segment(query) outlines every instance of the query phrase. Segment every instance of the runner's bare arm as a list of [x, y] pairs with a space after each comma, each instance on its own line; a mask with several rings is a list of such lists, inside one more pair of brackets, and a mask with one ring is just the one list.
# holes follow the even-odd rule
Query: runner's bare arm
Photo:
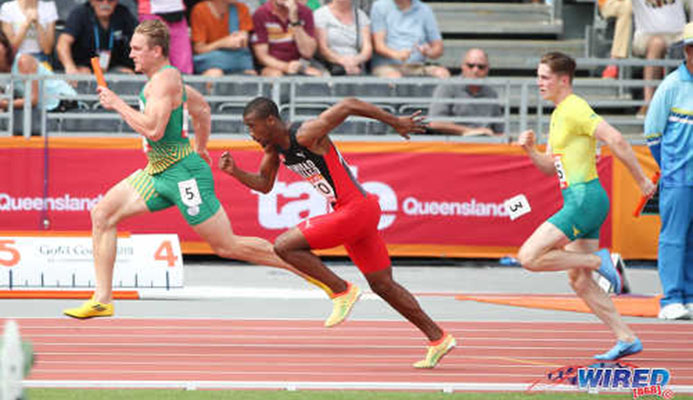
[[219, 169], [234, 177], [246, 186], [252, 189], [266, 194], [272, 190], [280, 163], [278, 153], [273, 149], [266, 149], [260, 164], [259, 173], [252, 173], [240, 169], [233, 159], [228, 151], [223, 153], [219, 161]]
[[144, 112], [140, 112], [126, 103], [117, 95], [109, 89], [104, 87], [97, 87], [101, 104], [107, 109], [113, 109], [118, 112], [133, 130], [151, 140], [156, 141], [163, 137], [171, 113], [181, 93], [182, 85], [180, 75], [175, 69], [167, 69], [154, 75], [149, 83], [147, 98]]
[[636, 156], [628, 142], [624, 139], [620, 132], [603, 119], [597, 126], [595, 132], [595, 137], [607, 144], [615, 156], [624, 163], [635, 180], [644, 196], [651, 196], [654, 192], [656, 187], [652, 182], [645, 174], [641, 166], [637, 160]]
[[409, 138], [408, 133], [422, 133], [426, 130], [423, 122], [423, 118], [419, 116], [419, 111], [409, 116], [398, 117], [372, 104], [361, 101], [355, 98], [346, 98], [341, 101], [320, 114], [317, 119], [305, 122], [301, 127], [297, 133], [297, 141], [302, 145], [309, 148], [313, 147], [331, 131], [343, 122], [348, 117], [352, 115], [365, 117], [377, 120], [392, 126], [402, 137]]
[[195, 148], [198, 153], [209, 162], [211, 161], [207, 151], [207, 145], [211, 130], [211, 110], [209, 105], [201, 94], [197, 90], [187, 84], [185, 87], [188, 99], [187, 104], [188, 111], [192, 119], [193, 130], [195, 134]]
[[523, 148], [528, 155], [535, 166], [542, 172], [547, 175], [554, 175], [556, 172], [552, 156], [551, 146], [547, 144], [546, 150], [543, 154], [539, 152], [535, 146], [535, 135], [532, 130], [528, 130], [521, 133], [518, 139], [517, 144]]

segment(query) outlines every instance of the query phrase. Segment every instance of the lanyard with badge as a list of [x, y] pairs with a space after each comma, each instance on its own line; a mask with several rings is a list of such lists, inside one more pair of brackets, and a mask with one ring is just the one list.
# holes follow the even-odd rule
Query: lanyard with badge
[[93, 25], [94, 32], [94, 36], [95, 48], [98, 53], [100, 67], [104, 70], [107, 70], [110, 63], [111, 51], [113, 47], [114, 37], [113, 31], [112, 27], [109, 27], [109, 34], [108, 49], [101, 49], [100, 42], [100, 37], [98, 28], [96, 24]]

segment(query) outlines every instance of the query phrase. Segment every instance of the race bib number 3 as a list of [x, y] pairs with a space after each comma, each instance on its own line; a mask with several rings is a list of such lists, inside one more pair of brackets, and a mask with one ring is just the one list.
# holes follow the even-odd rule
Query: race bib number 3
[[554, 155], [554, 165], [556, 170], [560, 185], [561, 189], [568, 187], [568, 183], [567, 178], [563, 164], [561, 155]]
[[531, 212], [531, 208], [527, 199], [524, 194], [519, 194], [509, 199], [505, 200], [504, 205], [509, 216], [511, 220], [515, 220], [521, 216]]

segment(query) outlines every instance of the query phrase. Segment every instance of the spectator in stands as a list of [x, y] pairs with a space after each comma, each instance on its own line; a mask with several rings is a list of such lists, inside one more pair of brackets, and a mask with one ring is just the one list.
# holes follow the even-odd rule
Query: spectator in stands
[[[644, 57], [649, 60], [660, 59], [664, 58], [670, 46], [681, 39], [686, 20], [683, 0], [669, 0], [665, 1], [655, 0], [633, 0], [633, 8], [635, 24], [635, 31], [633, 39], [632, 51], [634, 55]], [[654, 95], [655, 87], [648, 86], [644, 87], [644, 99], [646, 104], [638, 111], [637, 116], [643, 119], [647, 112], [648, 105]], [[644, 80], [662, 79], [662, 68], [654, 66], [648, 66], [644, 68], [643, 76]]]
[[[431, 130], [447, 134], [462, 135], [491, 135], [504, 133], [504, 127], [503, 123], [479, 122], [470, 122], [456, 123], [449, 121], [435, 121], [440, 117], [498, 117], [503, 115], [503, 110], [499, 104], [479, 104], [441, 103], [433, 102], [429, 109], [429, 117], [431, 121], [427, 127]], [[432, 97], [436, 99], [497, 99], [498, 95], [494, 89], [486, 85], [473, 84], [467, 85], [457, 85], [446, 82], [437, 86]], [[482, 49], [474, 48], [466, 52], [461, 65], [462, 78], [475, 79], [487, 78], [489, 71], [488, 55]]]
[[693, 115], [693, 21], [684, 27], [684, 44], [685, 62], [667, 76], [656, 90], [646, 117], [644, 130], [651, 153], [661, 169], [659, 208], [661, 219], [661, 228], [659, 237], [657, 265], [664, 296], [660, 299], [659, 319], [690, 319], [693, 315], [693, 172], [693, 125], [690, 120]]
[[306, 6], [295, 0], [270, 0], [257, 9], [253, 16], [253, 25], [255, 30], [252, 41], [253, 50], [258, 61], [262, 68], [261, 72], [263, 76], [275, 76], [302, 74], [313, 76], [321, 76], [323, 72], [313, 58], [317, 48], [317, 43], [315, 36], [314, 21], [312, 11]]
[[58, 18], [56, 6], [53, 1], [23, 0], [12, 0], [2, 4], [0, 11], [0, 20], [2, 24], [2, 31], [10, 41], [15, 54], [30, 54], [41, 60], [47, 60], [52, 53], [55, 42], [55, 23]]
[[298, 0], [300, 3], [308, 7], [311, 11], [315, 11], [321, 7], [322, 5], [320, 1], [321, 0]]
[[[615, 17], [616, 19], [612, 44], [610, 53], [611, 59], [622, 59], [628, 57], [628, 45], [631, 37], [632, 23], [632, 0], [598, 0], [598, 7], [601, 14], [604, 18], [608, 18]], [[618, 77], [618, 67], [615, 65], [608, 65], [602, 73], [602, 78], [609, 78], [614, 79]]]
[[91, 73], [90, 57], [99, 56], [101, 68], [105, 71], [128, 73], [134, 73], [134, 65], [129, 56], [130, 49], [129, 43], [137, 23], [136, 19], [125, 6], [118, 4], [118, 0], [91, 0], [77, 6], [71, 12], [66, 22], [64, 32], [60, 35], [56, 49], [60, 60], [67, 74]]
[[377, 0], [371, 7], [371, 17], [375, 55], [372, 62], [373, 73], [377, 76], [391, 78], [398, 78], [404, 76], [432, 76], [447, 79], [450, 75], [446, 67], [428, 64], [428, 60], [437, 59], [443, 55], [443, 42], [432, 9], [427, 5], [418, 0]]
[[192, 74], [194, 69], [193, 62], [193, 55], [188, 23], [185, 17], [185, 5], [183, 0], [138, 0], [138, 16], [140, 22], [147, 20], [157, 19], [165, 23], [169, 29], [170, 37], [170, 46], [172, 50], [170, 56], [170, 64], [178, 68], [181, 73], [188, 74]]
[[314, 14], [319, 52], [324, 60], [331, 75], [358, 75], [365, 72], [365, 64], [372, 57], [372, 49], [370, 29], [370, 21], [365, 12], [357, 8], [351, 0], [332, 0], [329, 4], [321, 7]]
[[218, 77], [226, 74], [241, 73], [256, 75], [254, 68], [252, 55], [249, 48], [249, 35], [253, 28], [253, 22], [247, 6], [236, 1], [220, 0], [208, 0], [196, 4], [192, 10], [190, 23], [192, 30], [193, 49], [195, 54], [193, 59], [195, 73], [213, 77]]
[[[39, 81], [33, 81], [31, 85], [31, 93], [30, 98], [32, 109], [42, 108], [48, 111], [63, 111], [76, 107], [76, 102], [72, 100], [60, 99], [59, 96], [77, 96], [75, 90], [63, 80], [56, 79], [43, 80], [43, 97], [39, 98]], [[54, 73], [33, 56], [27, 53], [22, 53], [15, 57], [12, 44], [3, 32], [0, 32], [0, 73], [50, 75]], [[15, 134], [22, 134], [22, 114], [25, 101], [25, 88], [23, 80], [17, 80], [13, 87], [12, 100], [4, 99], [0, 100], [0, 110], [9, 110], [11, 100], [14, 111], [15, 126]], [[32, 111], [32, 132], [38, 135], [40, 126], [39, 114]]]

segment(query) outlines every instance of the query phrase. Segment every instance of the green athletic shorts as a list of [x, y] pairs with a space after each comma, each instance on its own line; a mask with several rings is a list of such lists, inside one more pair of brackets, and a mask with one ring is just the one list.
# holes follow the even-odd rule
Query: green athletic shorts
[[142, 170], [137, 170], [127, 178], [127, 182], [134, 187], [139, 194], [145, 201], [149, 210], [154, 212], [176, 205], [188, 223], [193, 226], [202, 223], [214, 215], [220, 207], [220, 203], [216, 196], [214, 189], [214, 181], [210, 167], [198, 154], [192, 153], [169, 167], [161, 173], [150, 175]]
[[609, 210], [609, 198], [597, 178], [588, 182], [575, 184], [570, 186], [562, 191], [564, 202], [563, 208], [547, 220], [558, 228], [572, 241], [580, 238], [591, 239], [598, 239], [601, 226], [608, 214]]

